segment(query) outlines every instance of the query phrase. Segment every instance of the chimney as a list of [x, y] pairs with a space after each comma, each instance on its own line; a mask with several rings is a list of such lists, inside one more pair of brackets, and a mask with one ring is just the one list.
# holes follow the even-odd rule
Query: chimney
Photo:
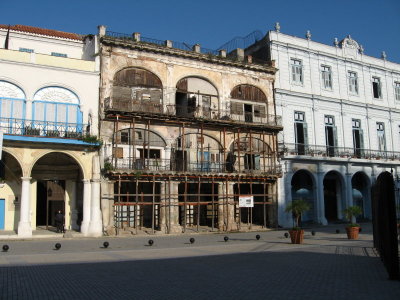
[[132, 35], [135, 41], [139, 42], [141, 39], [141, 34], [137, 32], [134, 32]]
[[192, 50], [197, 53], [198, 53], [202, 52], [199, 50], [201, 49], [200, 44], [196, 44], [194, 45]]
[[99, 37], [102, 37], [106, 35], [106, 26], [104, 25], [99, 25], [98, 28], [98, 33]]

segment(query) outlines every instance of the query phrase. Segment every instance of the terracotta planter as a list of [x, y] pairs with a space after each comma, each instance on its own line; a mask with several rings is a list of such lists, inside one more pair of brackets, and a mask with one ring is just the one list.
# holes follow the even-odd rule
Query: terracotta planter
[[360, 227], [346, 227], [346, 230], [348, 239], [358, 239], [359, 231], [360, 231]]
[[289, 230], [289, 232], [291, 239], [292, 244], [302, 244], [303, 242], [304, 234], [304, 230]]

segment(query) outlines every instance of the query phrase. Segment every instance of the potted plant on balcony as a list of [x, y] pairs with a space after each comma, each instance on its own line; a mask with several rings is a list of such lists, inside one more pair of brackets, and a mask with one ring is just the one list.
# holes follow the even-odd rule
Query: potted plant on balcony
[[285, 212], [290, 213], [292, 213], [293, 219], [293, 226], [292, 230], [288, 230], [291, 238], [291, 242], [294, 244], [299, 244], [303, 243], [304, 234], [304, 230], [300, 228], [299, 224], [300, 218], [302, 214], [310, 209], [310, 205], [309, 204], [306, 200], [302, 199], [296, 199], [298, 200], [294, 200], [287, 205], [285, 209]]
[[361, 207], [357, 206], [350, 206], [343, 210], [345, 217], [349, 222], [350, 223], [346, 226], [346, 230], [348, 239], [358, 239], [358, 237], [360, 229], [360, 225], [356, 223], [353, 223], [353, 219], [355, 220], [356, 217], [362, 213], [362, 211]]

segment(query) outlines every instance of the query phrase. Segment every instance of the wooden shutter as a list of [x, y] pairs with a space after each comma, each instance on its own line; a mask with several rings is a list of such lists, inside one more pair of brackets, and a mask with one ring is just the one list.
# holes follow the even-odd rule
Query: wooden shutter
[[243, 104], [241, 103], [235, 102], [231, 102], [231, 112], [232, 114], [243, 115]]
[[113, 148], [113, 156], [116, 158], [123, 158], [123, 148], [121, 147], [115, 147], [117, 148]]

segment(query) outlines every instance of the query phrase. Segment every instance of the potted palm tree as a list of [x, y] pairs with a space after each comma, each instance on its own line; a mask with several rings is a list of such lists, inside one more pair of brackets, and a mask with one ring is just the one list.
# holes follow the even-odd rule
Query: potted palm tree
[[298, 200], [294, 200], [287, 205], [285, 209], [285, 212], [290, 213], [292, 213], [293, 219], [293, 226], [292, 230], [288, 230], [291, 238], [291, 242], [294, 244], [299, 244], [303, 243], [304, 234], [304, 230], [301, 229], [299, 225], [300, 218], [302, 214], [306, 211], [310, 209], [310, 205], [309, 204], [306, 200], [302, 199], [296, 199]]
[[361, 207], [357, 206], [350, 206], [343, 210], [345, 217], [349, 222], [350, 223], [346, 226], [346, 230], [348, 238], [349, 239], [358, 239], [358, 235], [360, 230], [360, 225], [356, 223], [354, 223], [356, 217], [362, 213], [362, 211]]

